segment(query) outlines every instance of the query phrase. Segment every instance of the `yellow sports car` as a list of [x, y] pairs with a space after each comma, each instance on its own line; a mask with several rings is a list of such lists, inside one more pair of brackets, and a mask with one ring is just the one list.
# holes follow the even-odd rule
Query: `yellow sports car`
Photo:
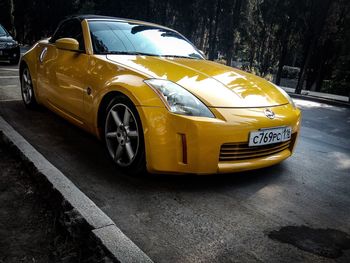
[[260, 168], [278, 163], [290, 156], [294, 148], [300, 125], [301, 114], [287, 94], [282, 90], [264, 79], [239, 70], [206, 60], [200, 51], [183, 36], [174, 30], [151, 23], [108, 17], [86, 15], [70, 17], [62, 22], [52, 37], [38, 42], [22, 57], [20, 64], [20, 76], [23, 101], [28, 108], [33, 108], [38, 104], [42, 104], [74, 124], [97, 136], [103, 141], [110, 156], [117, 166], [132, 173], [140, 173], [146, 169], [152, 173], [178, 173], [201, 174], [227, 173]]

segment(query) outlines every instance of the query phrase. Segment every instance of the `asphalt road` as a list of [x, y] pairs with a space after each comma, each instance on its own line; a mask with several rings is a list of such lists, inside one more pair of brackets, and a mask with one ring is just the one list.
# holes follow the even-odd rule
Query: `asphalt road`
[[8, 122], [51, 162], [68, 177], [108, 215], [112, 218], [122, 231], [156, 262], [334, 262], [350, 262], [350, 256], [350, 182], [350, 109], [342, 108], [300, 100], [295, 101], [303, 112], [302, 128], [295, 154], [284, 162], [276, 166], [256, 171], [229, 175], [196, 176], [147, 175], [136, 177], [127, 176], [118, 171], [108, 159], [102, 144], [92, 136], [82, 131], [45, 109], [26, 110], [20, 98], [16, 67], [0, 64], [0, 115]]

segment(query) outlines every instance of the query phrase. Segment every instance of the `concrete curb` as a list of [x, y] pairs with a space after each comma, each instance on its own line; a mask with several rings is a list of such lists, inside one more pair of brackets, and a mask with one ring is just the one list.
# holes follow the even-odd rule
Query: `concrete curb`
[[[24, 162], [31, 167], [32, 173], [40, 183], [44, 183], [46, 189], [54, 194], [60, 196], [59, 200], [60, 209], [63, 210], [64, 217], [68, 217], [69, 225], [73, 225], [69, 232], [75, 231], [75, 234], [79, 236], [81, 229], [84, 229], [86, 235], [93, 239], [94, 243], [102, 249], [97, 253], [105, 255], [104, 261], [109, 262], [153, 262], [146, 254], [129, 239], [101, 209], [81, 191], [60, 171], [54, 166], [17, 132], [0, 116], [0, 139], [15, 150]], [[70, 211], [64, 211], [68, 206]]]
[[294, 94], [296, 93], [287, 92], [292, 98], [296, 98], [299, 99], [312, 101], [316, 102], [323, 103], [335, 106], [342, 107], [350, 108], [350, 103], [329, 99], [318, 97], [317, 97], [310, 95]]

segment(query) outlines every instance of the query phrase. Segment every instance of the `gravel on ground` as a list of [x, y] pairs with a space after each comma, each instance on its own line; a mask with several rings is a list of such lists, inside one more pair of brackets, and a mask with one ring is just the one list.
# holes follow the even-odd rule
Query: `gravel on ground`
[[15, 262], [81, 262], [85, 261], [83, 253], [81, 249], [60, 225], [54, 212], [42, 198], [38, 192], [37, 186], [28, 173], [18, 157], [11, 152], [8, 147], [0, 143], [0, 248], [0, 263]]

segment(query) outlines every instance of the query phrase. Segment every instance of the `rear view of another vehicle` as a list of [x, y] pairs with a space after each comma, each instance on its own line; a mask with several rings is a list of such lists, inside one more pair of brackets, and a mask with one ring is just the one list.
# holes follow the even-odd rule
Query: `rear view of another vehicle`
[[12, 37], [1, 24], [0, 26], [0, 61], [8, 61], [12, 64], [18, 64], [20, 57], [20, 48], [18, 42], [13, 39]]

